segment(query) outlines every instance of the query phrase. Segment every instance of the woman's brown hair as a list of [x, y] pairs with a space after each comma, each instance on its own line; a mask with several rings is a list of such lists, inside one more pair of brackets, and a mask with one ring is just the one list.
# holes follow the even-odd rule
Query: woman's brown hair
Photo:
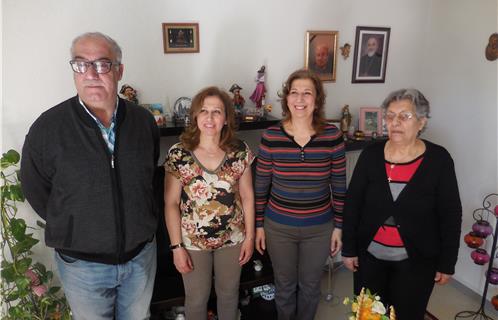
[[222, 102], [225, 110], [226, 122], [222, 130], [219, 144], [220, 148], [226, 152], [234, 150], [238, 144], [238, 140], [235, 134], [236, 128], [235, 113], [232, 101], [229, 95], [224, 91], [217, 87], [212, 86], [201, 90], [193, 99], [190, 110], [189, 115], [191, 121], [189, 126], [185, 128], [184, 132], [180, 135], [180, 140], [186, 149], [192, 151], [199, 145], [200, 139], [200, 131], [197, 124], [197, 117], [203, 105], [205, 99], [209, 97], [218, 97]]
[[312, 123], [313, 127], [317, 134], [323, 132], [326, 122], [324, 108], [326, 95], [323, 86], [322, 82], [317, 75], [313, 72], [309, 70], [305, 69], [301, 69], [294, 72], [290, 75], [285, 83], [283, 90], [283, 96], [281, 101], [282, 109], [284, 116], [283, 121], [286, 122], [291, 120], [291, 114], [289, 108], [287, 104], [287, 98], [289, 94], [291, 87], [292, 83], [296, 80], [301, 79], [309, 79], [313, 84], [316, 93], [315, 102], [315, 108], [313, 114], [313, 119]]

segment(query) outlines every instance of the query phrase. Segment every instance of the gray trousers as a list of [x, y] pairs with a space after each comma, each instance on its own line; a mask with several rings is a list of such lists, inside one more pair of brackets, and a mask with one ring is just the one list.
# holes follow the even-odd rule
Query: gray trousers
[[312, 320], [316, 312], [320, 297], [320, 284], [325, 262], [330, 252], [330, 243], [333, 226], [332, 222], [316, 226], [302, 227], [297, 227], [280, 224], [267, 218], [264, 222], [266, 241], [274, 272], [276, 291], [275, 299], [279, 320]]
[[218, 319], [223, 320], [232, 320], [237, 319], [238, 313], [239, 287], [241, 268], [238, 261], [241, 245], [226, 247], [214, 250], [188, 250], [193, 264], [193, 270], [186, 274], [182, 275], [185, 289], [185, 311], [187, 320], [207, 320], [207, 306], [211, 290], [214, 266], [214, 278], [217, 301], [217, 309]]

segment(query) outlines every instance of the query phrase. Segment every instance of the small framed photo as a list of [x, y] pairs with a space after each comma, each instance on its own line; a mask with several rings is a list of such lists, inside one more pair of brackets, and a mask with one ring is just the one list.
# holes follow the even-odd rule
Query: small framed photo
[[200, 51], [199, 42], [199, 23], [162, 23], [163, 37], [164, 53], [196, 53]]
[[359, 126], [359, 130], [363, 131], [366, 136], [371, 136], [374, 131], [379, 136], [383, 135], [382, 134], [382, 129], [383, 125], [382, 120], [382, 115], [381, 108], [377, 107], [361, 107], [360, 109]]
[[306, 40], [305, 44], [306, 48], [305, 55], [305, 68], [314, 72], [319, 76], [322, 81], [329, 82], [335, 82], [336, 78], [336, 65], [337, 55], [338, 33], [337, 31], [308, 31], [306, 35]]
[[353, 66], [352, 83], [384, 83], [386, 71], [388, 52], [390, 33], [390, 28], [374, 27], [357, 26], [356, 30], [356, 34]]

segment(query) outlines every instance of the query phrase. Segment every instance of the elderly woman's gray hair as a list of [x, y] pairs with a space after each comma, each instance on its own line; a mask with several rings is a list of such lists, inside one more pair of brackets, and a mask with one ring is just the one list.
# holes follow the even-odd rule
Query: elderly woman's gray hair
[[381, 108], [384, 114], [385, 114], [389, 105], [393, 102], [405, 100], [409, 101], [414, 105], [417, 118], [430, 118], [430, 107], [429, 102], [422, 93], [418, 89], [400, 89], [393, 92], [388, 95], [386, 99], [382, 102]]
[[77, 42], [82, 39], [87, 38], [98, 38], [102, 39], [107, 42], [110, 46], [116, 58], [116, 63], [121, 63], [122, 55], [122, 51], [120, 47], [115, 40], [108, 36], [100, 32], [86, 32], [76, 37], [72, 42], [72, 44], [70, 50], [71, 58], [75, 58], [74, 48]]

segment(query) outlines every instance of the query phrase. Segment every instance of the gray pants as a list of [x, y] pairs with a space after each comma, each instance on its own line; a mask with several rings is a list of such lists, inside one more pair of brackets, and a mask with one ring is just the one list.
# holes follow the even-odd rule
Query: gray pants
[[193, 271], [183, 275], [183, 279], [185, 290], [185, 308], [187, 320], [206, 320], [207, 316], [207, 306], [211, 290], [214, 265], [214, 278], [217, 303], [218, 319], [223, 320], [232, 320], [237, 319], [238, 313], [239, 287], [241, 268], [238, 261], [241, 245], [221, 248], [216, 250], [188, 250], [194, 267]]
[[275, 299], [279, 320], [302, 320], [314, 318], [320, 298], [320, 282], [325, 262], [330, 252], [330, 241], [333, 228], [332, 222], [316, 226], [302, 227], [297, 227], [280, 224], [266, 218], [264, 224], [266, 239], [268, 250], [273, 266], [276, 290]]

